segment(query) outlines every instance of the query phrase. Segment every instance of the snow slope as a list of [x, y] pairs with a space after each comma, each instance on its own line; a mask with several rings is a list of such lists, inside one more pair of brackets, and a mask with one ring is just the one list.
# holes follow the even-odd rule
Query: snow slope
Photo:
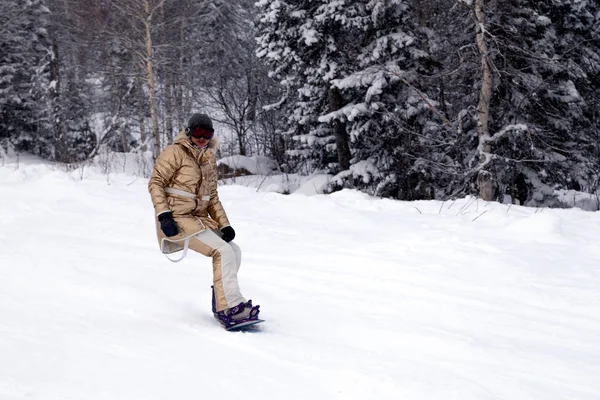
[[545, 399], [600, 399], [600, 214], [576, 210], [538, 210], [465, 199], [454, 202], [401, 202], [370, 198], [357, 192], [344, 191], [328, 196], [279, 195], [241, 186], [223, 186], [219, 192], [245, 254], [239, 280], [244, 294], [259, 304], [266, 322], [257, 333], [228, 333], [215, 322], [210, 311], [211, 260], [192, 253], [180, 264], [169, 263], [158, 250], [154, 235], [153, 211], [144, 179], [128, 175], [103, 175], [93, 170], [65, 172], [38, 163], [0, 167], [0, 362], [0, 399], [73, 400], [189, 400], [224, 398], [263, 399]]

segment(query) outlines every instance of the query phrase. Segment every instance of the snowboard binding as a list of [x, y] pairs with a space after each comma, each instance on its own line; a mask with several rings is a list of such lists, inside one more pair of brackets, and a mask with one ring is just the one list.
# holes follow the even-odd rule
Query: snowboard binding
[[259, 321], [258, 317], [260, 310], [259, 311], [260, 305], [252, 306], [252, 300], [249, 300], [245, 303], [241, 302], [236, 306], [229, 309], [217, 312], [216, 309], [216, 301], [214, 291], [214, 286], [211, 286], [212, 292], [212, 310], [215, 317], [225, 328], [229, 329], [241, 324], [247, 325], [250, 322], [255, 321]]

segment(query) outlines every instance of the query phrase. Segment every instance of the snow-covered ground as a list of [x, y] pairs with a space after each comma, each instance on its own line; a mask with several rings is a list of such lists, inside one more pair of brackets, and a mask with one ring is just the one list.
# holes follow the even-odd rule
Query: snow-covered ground
[[261, 316], [267, 320], [256, 333], [225, 332], [210, 313], [211, 262], [195, 253], [175, 265], [162, 256], [155, 241], [153, 211], [144, 179], [125, 174], [103, 175], [94, 169], [66, 172], [35, 163], [2, 166], [0, 170], [0, 400], [70, 400], [327, 399], [508, 399], [600, 399], [600, 214], [576, 210], [540, 210], [465, 199], [454, 202], [401, 202], [370, 198], [355, 191], [342, 191], [329, 196], [280, 195], [238, 185], [221, 187], [220, 194], [245, 254], [239, 279], [244, 294], [261, 305]]

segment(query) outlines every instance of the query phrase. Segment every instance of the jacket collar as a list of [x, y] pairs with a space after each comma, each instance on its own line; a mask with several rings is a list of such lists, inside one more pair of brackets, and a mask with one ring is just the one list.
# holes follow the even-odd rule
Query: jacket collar
[[186, 135], [185, 131], [181, 131], [175, 138], [173, 143], [176, 144], [181, 145], [190, 150], [194, 152], [204, 152], [204, 150], [210, 150], [214, 153], [218, 145], [218, 141], [216, 137], [213, 137], [208, 143], [207, 147], [203, 149], [197, 147], [192, 143], [190, 138]]

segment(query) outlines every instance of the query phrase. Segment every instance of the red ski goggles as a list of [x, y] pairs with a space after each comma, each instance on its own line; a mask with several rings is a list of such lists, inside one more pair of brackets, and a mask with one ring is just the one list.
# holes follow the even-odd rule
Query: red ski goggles
[[190, 128], [190, 136], [197, 139], [201, 139], [202, 138], [208, 140], [212, 139], [214, 135], [214, 130], [202, 127], [198, 127], [194, 128]]

